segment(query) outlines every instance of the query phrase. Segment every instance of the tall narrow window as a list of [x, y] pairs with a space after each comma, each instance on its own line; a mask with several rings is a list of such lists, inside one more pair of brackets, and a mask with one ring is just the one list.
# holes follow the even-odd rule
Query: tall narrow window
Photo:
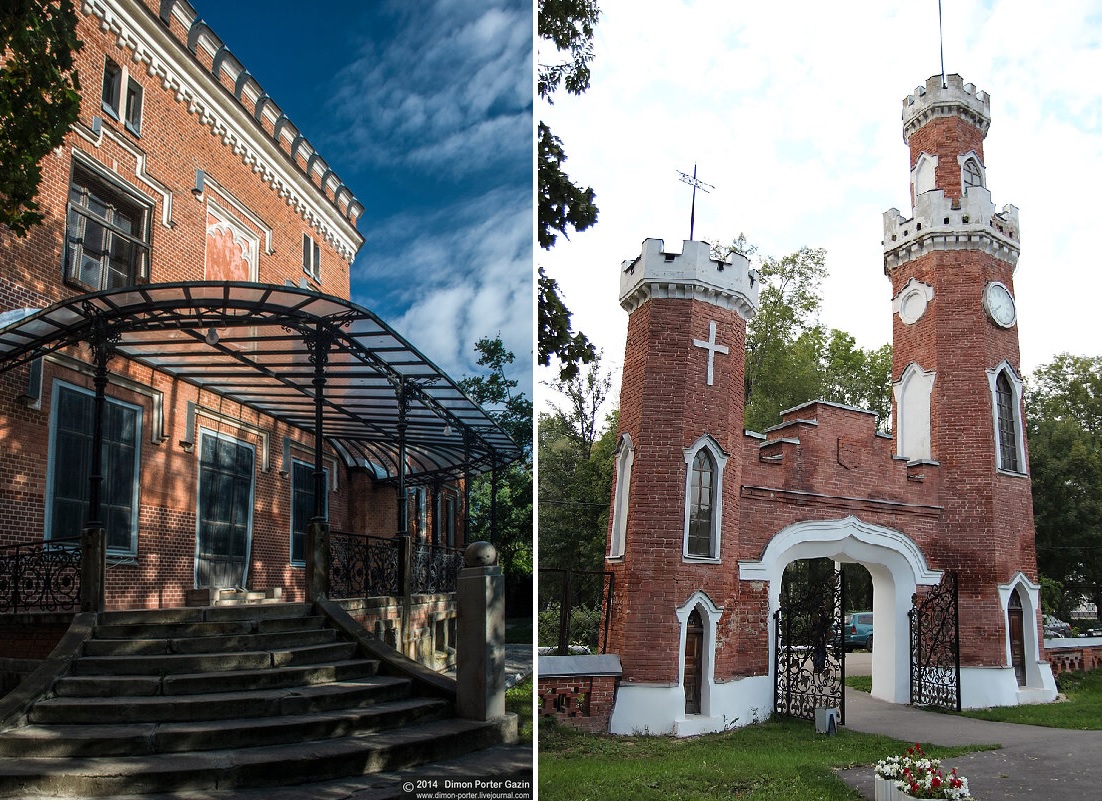
[[106, 58], [102, 90], [102, 110], [117, 121], [121, 117], [120, 110], [121, 92], [123, 71], [120, 66], [110, 59]]
[[634, 458], [634, 448], [630, 435], [626, 432], [621, 435], [616, 452], [616, 479], [613, 503], [613, 516], [608, 558], [617, 558], [625, 555], [626, 547], [626, 533], [630, 504], [631, 475]]
[[304, 233], [303, 236], [303, 271], [316, 281], [320, 282], [321, 278], [320, 255], [320, 246], [309, 235]]
[[1009, 471], [1018, 472], [1019, 468], [1017, 443], [1018, 439], [1016, 407], [1016, 396], [1005, 371], [1001, 371], [996, 381], [996, 400], [998, 423], [998, 443], [1001, 468]]
[[427, 500], [425, 487], [412, 487], [407, 489], [407, 532], [412, 538], [423, 541], [427, 534]]
[[127, 83], [125, 110], [125, 126], [136, 135], [140, 135], [142, 112], [142, 106], [143, 92], [141, 87], [134, 79], [129, 79]]
[[66, 280], [90, 291], [127, 287], [148, 282], [149, 244], [149, 208], [117, 186], [75, 165], [70, 188], [67, 218], [64, 272]]
[[[314, 465], [293, 459], [291, 498], [291, 529], [290, 560], [292, 564], [304, 565], [306, 560], [306, 536], [308, 525], [314, 516], [315, 494]], [[323, 516], [327, 516], [328, 491], [323, 500]], [[329, 471], [325, 470], [326, 487], [328, 487]]]
[[983, 175], [978, 163], [974, 158], [969, 158], [963, 163], [962, 175], [963, 186], [966, 188], [976, 186], [983, 187]]
[[[58, 382], [55, 386], [51, 429], [50, 518], [48, 530], [51, 540], [78, 537], [85, 523], [88, 509], [94, 414], [94, 397], [90, 392]], [[110, 552], [132, 554], [136, 552], [141, 419], [141, 408], [108, 398], [104, 410], [102, 461], [104, 480], [101, 486], [101, 519], [107, 531], [107, 546]]]
[[715, 468], [714, 461], [706, 449], [700, 449], [694, 458], [691, 470], [689, 501], [689, 525], [687, 541], [687, 554], [691, 556], [712, 557], [712, 536], [714, 517], [714, 490]]

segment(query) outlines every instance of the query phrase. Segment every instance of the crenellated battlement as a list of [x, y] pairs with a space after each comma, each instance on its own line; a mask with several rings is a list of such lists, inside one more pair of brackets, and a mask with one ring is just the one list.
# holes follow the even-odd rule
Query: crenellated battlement
[[895, 207], [884, 212], [884, 273], [889, 274], [899, 266], [932, 251], [947, 250], [967, 250], [984, 251], [1015, 266], [1020, 253], [1020, 228], [1018, 207], [1005, 205], [1001, 212], [996, 212], [988, 188], [971, 186], [959, 201], [947, 198], [942, 190], [932, 190], [918, 195], [911, 219], [904, 218]]
[[620, 304], [629, 314], [650, 298], [693, 298], [727, 309], [734, 309], [745, 319], [750, 319], [757, 310], [760, 280], [756, 271], [750, 269], [748, 260], [740, 254], [732, 253], [723, 260], [713, 259], [708, 242], [685, 240], [682, 253], [666, 252], [662, 239], [645, 239], [639, 257], [623, 262], [620, 280]]
[[918, 86], [914, 93], [904, 98], [902, 112], [904, 141], [908, 143], [911, 135], [935, 118], [957, 116], [973, 124], [985, 135], [990, 125], [990, 97], [987, 92], [976, 89], [974, 84], [964, 82], [959, 74], [946, 75], [947, 87], [943, 88], [941, 74], [929, 77], [925, 86]]

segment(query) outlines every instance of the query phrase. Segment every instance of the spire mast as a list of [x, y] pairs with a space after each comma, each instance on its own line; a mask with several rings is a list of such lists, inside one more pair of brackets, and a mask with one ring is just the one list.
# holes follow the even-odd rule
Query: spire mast
[[694, 237], [695, 223], [695, 197], [697, 188], [706, 193], [716, 188], [713, 186], [697, 179], [697, 166], [695, 162], [692, 176], [677, 170], [681, 181], [693, 187], [692, 202], [690, 221], [690, 235], [689, 240], [692, 241]]

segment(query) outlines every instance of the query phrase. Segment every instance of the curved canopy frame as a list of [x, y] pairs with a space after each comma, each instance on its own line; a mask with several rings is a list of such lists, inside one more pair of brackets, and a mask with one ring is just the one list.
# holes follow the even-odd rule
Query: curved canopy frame
[[[112, 352], [219, 395], [304, 431], [321, 432], [347, 465], [371, 468], [379, 480], [413, 479], [485, 471], [518, 459], [522, 452], [506, 433], [446, 374], [372, 312], [350, 301], [294, 287], [240, 282], [159, 283], [68, 298], [42, 310], [25, 309], [0, 316], [0, 374], [70, 345], [105, 342]], [[324, 372], [319, 405], [316, 392], [319, 358]]]

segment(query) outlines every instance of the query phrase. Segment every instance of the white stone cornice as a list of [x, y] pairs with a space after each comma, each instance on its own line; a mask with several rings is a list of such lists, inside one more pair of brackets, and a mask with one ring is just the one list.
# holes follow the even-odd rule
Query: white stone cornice
[[82, 12], [98, 19], [100, 29], [113, 34], [119, 46], [129, 50], [133, 61], [145, 65], [146, 70], [192, 114], [252, 169], [348, 262], [352, 261], [363, 240], [353, 223], [344, 217], [315, 184], [291, 164], [290, 158], [265, 131], [259, 130], [248, 111], [231, 96], [212, 85], [213, 78], [169, 32], [144, 8], [132, 9], [125, 0], [83, 0]]
[[689, 299], [701, 301], [725, 309], [733, 309], [748, 321], [757, 310], [760, 281], [756, 272], [749, 269], [749, 262], [739, 254], [731, 254], [724, 261], [712, 260], [707, 242], [684, 241], [682, 253], [665, 253], [663, 240], [648, 239], [643, 242], [641, 256], [623, 263], [620, 284], [620, 304], [629, 314], [650, 299]]

